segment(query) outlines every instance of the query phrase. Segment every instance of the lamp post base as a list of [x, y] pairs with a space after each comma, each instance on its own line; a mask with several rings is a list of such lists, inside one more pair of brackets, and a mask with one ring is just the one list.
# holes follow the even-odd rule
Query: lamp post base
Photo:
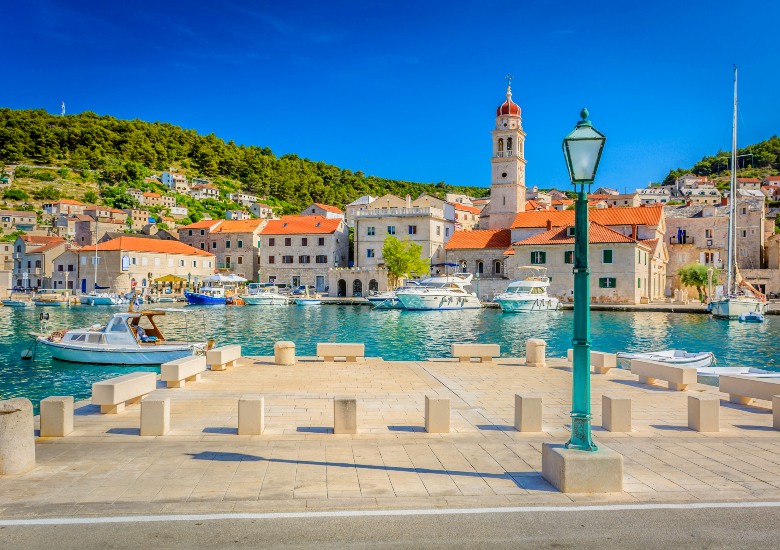
[[572, 420], [571, 425], [571, 433], [570, 440], [564, 445], [568, 449], [586, 451], [590, 452], [597, 451], [598, 447], [592, 442], [591, 425], [591, 415], [587, 414], [571, 412], [571, 416]]
[[563, 444], [544, 443], [542, 450], [542, 477], [562, 493], [606, 493], [623, 491], [623, 457], [615, 451], [605, 447], [593, 452], [567, 448]]

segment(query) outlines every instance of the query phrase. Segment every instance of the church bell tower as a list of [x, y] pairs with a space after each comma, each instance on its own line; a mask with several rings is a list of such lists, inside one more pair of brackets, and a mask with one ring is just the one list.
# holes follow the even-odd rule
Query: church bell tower
[[510, 228], [517, 214], [525, 211], [525, 171], [524, 144], [525, 134], [522, 129], [521, 108], [512, 101], [511, 77], [507, 77], [510, 81], [506, 93], [506, 101], [499, 106], [496, 112], [496, 120], [495, 129], [491, 132], [493, 144], [491, 187], [488, 222], [489, 230]]

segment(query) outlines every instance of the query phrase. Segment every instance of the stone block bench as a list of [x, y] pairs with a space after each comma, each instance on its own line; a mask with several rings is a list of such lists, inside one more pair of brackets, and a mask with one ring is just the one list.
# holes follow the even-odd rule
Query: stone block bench
[[236, 362], [241, 356], [241, 345], [228, 345], [208, 350], [206, 353], [206, 357], [209, 368], [214, 371], [222, 371], [229, 367], [235, 366]]
[[324, 361], [329, 362], [335, 361], [336, 357], [344, 357], [347, 362], [356, 362], [358, 358], [365, 358], [364, 344], [360, 343], [317, 343], [316, 353], [318, 357], [322, 357]]
[[[601, 352], [592, 350], [590, 353], [590, 359], [593, 372], [599, 374], [606, 374], [611, 368], [617, 368], [617, 358], [616, 354]], [[569, 363], [573, 363], [573, 349], [567, 349], [567, 358]]]
[[200, 381], [201, 373], [207, 370], [207, 360], [205, 356], [202, 355], [198, 356], [191, 356], [185, 357], [168, 362], [161, 365], [161, 380], [166, 382], [168, 388], [180, 388], [184, 387], [187, 381]]
[[134, 372], [129, 374], [105, 380], [92, 384], [92, 404], [99, 405], [101, 414], [115, 414], [124, 412], [126, 404], [138, 403], [143, 397], [156, 389], [156, 372]]
[[639, 377], [639, 382], [647, 384], [653, 384], [659, 379], [666, 381], [670, 390], [681, 391], [685, 391], [688, 385], [697, 382], [697, 369], [694, 367], [684, 367], [651, 362], [642, 360], [631, 359], [631, 372]]
[[458, 358], [460, 362], [470, 362], [472, 358], [477, 358], [482, 362], [492, 362], [492, 358], [500, 357], [500, 346], [497, 344], [461, 344], [451, 344], [451, 355]]
[[721, 375], [719, 378], [719, 388], [721, 392], [729, 394], [729, 400], [733, 403], [737, 403], [746, 405], [750, 403], [753, 398], [772, 402], [773, 396], [780, 395], [780, 378], [773, 376], [766, 377], [738, 375]]

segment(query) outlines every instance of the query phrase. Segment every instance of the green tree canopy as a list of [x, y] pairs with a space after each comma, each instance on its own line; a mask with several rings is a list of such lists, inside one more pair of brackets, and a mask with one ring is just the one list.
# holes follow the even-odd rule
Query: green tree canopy
[[9, 189], [4, 191], [3, 198], [9, 200], [13, 200], [22, 201], [26, 200], [30, 197], [24, 190], [17, 188]]
[[385, 267], [388, 271], [391, 286], [397, 286], [398, 279], [408, 277], [416, 277], [430, 272], [430, 260], [422, 257], [422, 247], [418, 244], [408, 241], [401, 241], [395, 237], [389, 235], [385, 238], [382, 252]]
[[[682, 285], [695, 287], [700, 297], [703, 297], [708, 300], [709, 298], [706, 290], [708, 287], [708, 272], [710, 268], [703, 264], [697, 263], [691, 263], [679, 268], [677, 272]], [[712, 283], [714, 285], [718, 284], [720, 274], [720, 270], [713, 268]]]

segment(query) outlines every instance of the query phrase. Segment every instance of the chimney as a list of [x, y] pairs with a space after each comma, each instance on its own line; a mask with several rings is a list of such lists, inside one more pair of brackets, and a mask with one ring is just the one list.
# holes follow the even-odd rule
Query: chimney
[[637, 240], [637, 226], [636, 224], [632, 224], [632, 230], [631, 237], [633, 240]]
[[547, 219], [546, 226], [547, 231], [548, 231], [552, 229], [552, 223], [551, 219]]
[[411, 207], [411, 196], [412, 195], [408, 194], [406, 196], [406, 207], [409, 208]]

